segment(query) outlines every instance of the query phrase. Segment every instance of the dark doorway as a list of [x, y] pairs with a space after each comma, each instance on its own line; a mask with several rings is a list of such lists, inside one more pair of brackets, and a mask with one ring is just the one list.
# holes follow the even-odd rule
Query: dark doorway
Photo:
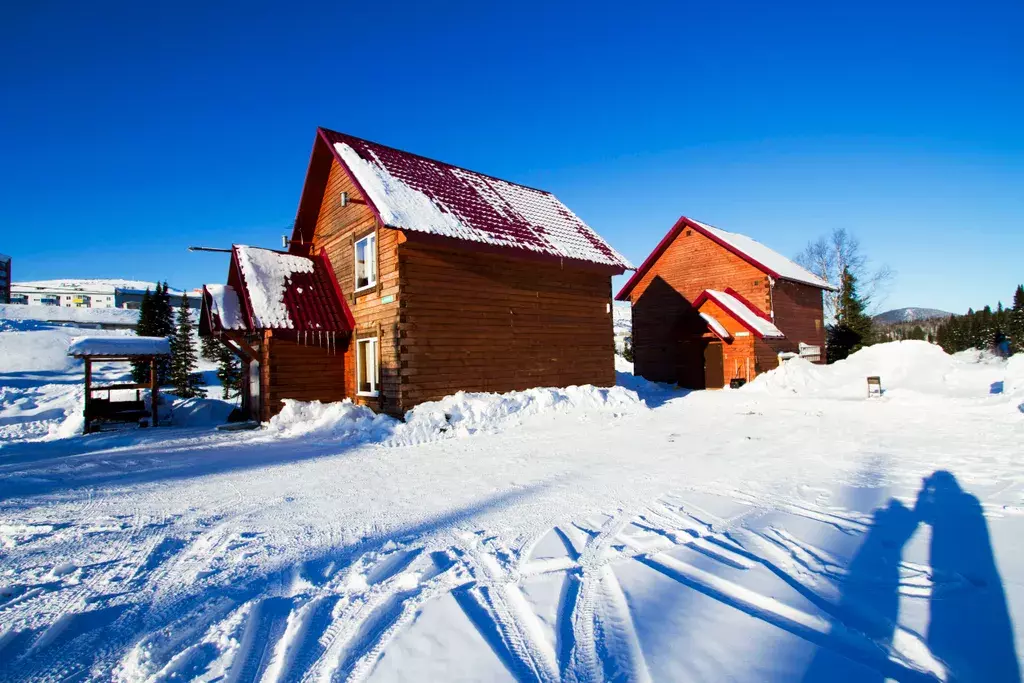
[[717, 341], [708, 343], [704, 351], [704, 364], [705, 388], [722, 388], [724, 385], [724, 367], [722, 343]]

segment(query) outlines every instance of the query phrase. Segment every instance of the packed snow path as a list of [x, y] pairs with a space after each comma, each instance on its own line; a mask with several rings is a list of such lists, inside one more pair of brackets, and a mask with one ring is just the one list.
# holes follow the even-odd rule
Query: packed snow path
[[997, 369], [979, 367], [979, 384], [993, 393], [968, 396], [893, 392], [879, 401], [776, 393], [775, 389], [643, 395], [652, 409], [540, 413], [497, 432], [404, 447], [349, 443], [319, 437], [172, 429], [5, 445], [0, 454], [0, 680], [305, 680], [746, 681], [1018, 680], [1024, 618], [1024, 471], [1021, 467], [1024, 415], [995, 391]]

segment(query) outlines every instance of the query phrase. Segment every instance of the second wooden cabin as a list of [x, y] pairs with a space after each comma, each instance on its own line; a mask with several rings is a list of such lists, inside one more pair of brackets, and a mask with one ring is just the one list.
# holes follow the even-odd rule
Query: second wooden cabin
[[650, 380], [675, 383], [688, 388], [721, 388], [735, 379], [746, 381], [778, 366], [780, 359], [795, 354], [816, 362], [824, 362], [824, 329], [822, 292], [835, 287], [764, 245], [744, 235], [722, 230], [682, 216], [615, 297], [632, 303], [634, 372]]
[[219, 337], [237, 351], [251, 371], [244, 404], [256, 418], [266, 420], [282, 408], [282, 399], [336, 401], [346, 398], [393, 415], [461, 390], [496, 392], [578, 384], [612, 385], [615, 381], [611, 305], [611, 277], [633, 266], [552, 194], [325, 129], [318, 128], [288, 253], [235, 245], [226, 285], [206, 285], [199, 333]]

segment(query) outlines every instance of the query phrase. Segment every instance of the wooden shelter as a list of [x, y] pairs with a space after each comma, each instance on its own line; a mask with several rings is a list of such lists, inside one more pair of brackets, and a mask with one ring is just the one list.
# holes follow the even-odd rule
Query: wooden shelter
[[748, 382], [760, 373], [777, 367], [781, 358], [798, 355], [814, 362], [823, 362], [825, 337], [822, 292], [835, 287], [764, 245], [744, 235], [725, 231], [685, 217], [680, 218], [617, 295], [616, 299], [632, 302], [634, 372], [650, 380], [676, 383], [687, 388], [720, 388], [737, 380]]
[[[169, 340], [165, 338], [128, 336], [124, 337], [79, 337], [72, 339], [67, 354], [84, 360], [84, 435], [99, 430], [104, 422], [138, 422], [145, 425], [145, 418], [149, 417], [151, 426], [158, 426], [159, 387], [157, 380], [157, 358], [170, 355]], [[148, 383], [124, 383], [97, 385], [93, 383], [93, 362], [104, 362], [147, 363], [150, 371]], [[110, 392], [119, 390], [136, 390], [135, 400], [113, 401]], [[149, 389], [151, 406], [148, 412], [140, 392], [144, 389]], [[107, 398], [95, 398], [92, 393], [107, 391]]]
[[611, 385], [615, 382], [611, 306], [611, 277], [632, 266], [552, 194], [332, 131], [318, 129], [287, 253], [241, 246], [233, 247], [227, 285], [207, 285], [199, 332], [227, 340], [250, 368], [249, 411], [264, 421], [281, 409], [283, 399], [335, 401], [346, 398], [393, 415], [460, 390], [504, 392], [538, 386], [581, 384]]

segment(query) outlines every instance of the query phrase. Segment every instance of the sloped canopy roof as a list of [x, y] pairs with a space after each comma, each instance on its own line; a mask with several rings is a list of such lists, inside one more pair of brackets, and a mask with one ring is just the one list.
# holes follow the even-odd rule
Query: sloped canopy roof
[[170, 339], [163, 337], [129, 336], [108, 336], [94, 337], [85, 336], [73, 338], [69, 344], [68, 355], [78, 357], [125, 357], [170, 355]]
[[[322, 165], [327, 156], [316, 147], [323, 144], [347, 172], [366, 197], [368, 205], [384, 226], [468, 242], [523, 250], [532, 254], [609, 266], [620, 272], [633, 266], [551, 193], [506, 181], [351, 136], [321, 128], [318, 133], [293, 238], [296, 242], [311, 241], [310, 223], [316, 219], [304, 220], [302, 213], [315, 178], [323, 175]], [[316, 200], [310, 199], [307, 208], [312, 211]]]
[[[708, 301], [713, 301], [721, 308], [748, 330], [760, 338], [784, 338], [785, 336], [774, 324], [769, 317], [732, 289], [724, 291], [712, 290], [704, 290], [693, 303], [694, 307], [718, 335], [723, 336], [710, 322], [704, 312], [700, 311], [701, 306]], [[720, 324], [712, 318], [716, 324]]]
[[325, 251], [314, 257], [300, 256], [257, 247], [234, 245], [227, 285], [205, 285], [200, 331], [203, 335], [225, 330], [250, 331], [271, 329], [319, 333], [327, 332], [348, 333], [354, 328], [354, 319], [340, 292], [331, 266]]
[[616, 296], [616, 300], [627, 300], [633, 289], [683, 230], [687, 228], [695, 230], [746, 261], [768, 275], [777, 279], [788, 280], [826, 290], [835, 291], [835, 287], [777, 252], [751, 238], [741, 234], [725, 231], [689, 218], [683, 215], [659, 243], [627, 282]]

